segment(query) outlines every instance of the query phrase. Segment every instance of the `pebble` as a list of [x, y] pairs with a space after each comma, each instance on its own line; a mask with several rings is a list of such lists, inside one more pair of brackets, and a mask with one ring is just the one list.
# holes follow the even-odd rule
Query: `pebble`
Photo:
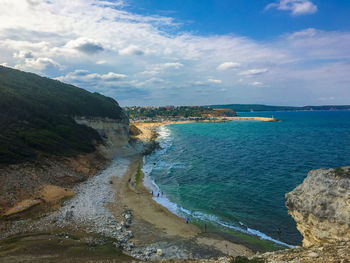
[[307, 255], [310, 257], [316, 258], [320, 256], [315, 252], [311, 252]]

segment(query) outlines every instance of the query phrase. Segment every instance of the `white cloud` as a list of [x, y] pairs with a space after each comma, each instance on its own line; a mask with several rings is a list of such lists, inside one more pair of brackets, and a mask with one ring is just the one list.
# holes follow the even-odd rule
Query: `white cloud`
[[139, 56], [144, 55], [144, 51], [139, 48], [140, 47], [133, 45], [131, 45], [123, 49], [119, 50], [119, 54], [122, 55], [137, 55]]
[[101, 44], [94, 40], [90, 39], [83, 38], [79, 38], [68, 42], [66, 45], [67, 48], [70, 48], [75, 49], [83, 53], [85, 53], [89, 55], [97, 53], [103, 51], [104, 49]]
[[303, 15], [316, 13], [318, 9], [316, 5], [310, 1], [308, 0], [278, 0], [277, 2], [267, 5], [265, 9], [267, 10], [273, 8], [277, 8], [275, 9], [286, 11], [291, 11], [291, 14], [296, 16], [299, 15]]
[[102, 75], [101, 74], [101, 78], [102, 80], [111, 81], [119, 80], [127, 78], [127, 75], [123, 74], [113, 73], [114, 72], [109, 72], [109, 73]]
[[217, 67], [217, 70], [224, 71], [222, 70], [234, 69], [240, 67], [240, 63], [234, 62], [225, 62], [221, 64]]
[[64, 76], [57, 77], [57, 79], [64, 82], [65, 81], [67, 82], [78, 83], [82, 82], [87, 83], [92, 82], [92, 84], [96, 84], [101, 81], [104, 82], [110, 82], [119, 81], [124, 79], [128, 77], [126, 76], [128, 75], [111, 72], [105, 74], [91, 73], [87, 70], [76, 70], [68, 73]]
[[222, 82], [222, 80], [210, 78], [209, 77], [207, 81], [210, 83], [219, 84], [223, 83]]
[[26, 70], [30, 70], [41, 71], [50, 68], [60, 68], [60, 64], [54, 61], [53, 59], [49, 58], [26, 58], [23, 63], [15, 65], [15, 68]]
[[[231, 34], [202, 36], [179, 29], [173, 18], [148, 15], [138, 15], [123, 9], [124, 1], [75, 0], [41, 1], [31, 0], [32, 4], [25, 0], [1, 0], [0, 16], [0, 62], [23, 69], [36, 72], [95, 91], [114, 97], [123, 104], [127, 103], [146, 104], [205, 104], [237, 101], [246, 102], [263, 102], [274, 97], [280, 105], [288, 98], [287, 104], [299, 103], [308, 98], [310, 105], [315, 98], [337, 98], [333, 103], [350, 100], [349, 88], [350, 84], [350, 31], [325, 31], [309, 28], [262, 42], [248, 37]], [[278, 1], [268, 8], [283, 8], [295, 15], [305, 13], [297, 1]], [[268, 95], [259, 97], [245, 91], [255, 82], [265, 83], [259, 87], [263, 90], [269, 86]], [[212, 87], [218, 84], [219, 88], [228, 90], [223, 94]], [[125, 92], [121, 93], [116, 87], [123, 87]], [[127, 90], [131, 90], [129, 97]]]
[[22, 51], [24, 50], [14, 53], [13, 57], [15, 58], [24, 59], [33, 58], [33, 54], [29, 51]]
[[173, 68], [178, 69], [184, 66], [182, 63], [176, 62], [168, 62], [170, 63], [165, 63], [161, 66], [164, 68]]
[[251, 76], [258, 75], [268, 72], [268, 69], [264, 68], [260, 69], [252, 69], [244, 71], [239, 73], [239, 75], [246, 76]]
[[42, 1], [43, 3], [43, 0], [26, 0], [28, 4], [28, 5], [33, 6], [39, 5]]
[[105, 60], [100, 60], [95, 63], [98, 65], [102, 65], [107, 63], [107, 61]]
[[253, 86], [262, 86], [263, 84], [264, 83], [257, 81], [255, 81], [250, 84]]

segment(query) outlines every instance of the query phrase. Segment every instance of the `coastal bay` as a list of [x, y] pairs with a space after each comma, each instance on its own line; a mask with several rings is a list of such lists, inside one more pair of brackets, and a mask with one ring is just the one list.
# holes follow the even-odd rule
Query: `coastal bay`
[[[348, 124], [348, 111], [322, 112], [314, 112], [240, 113], [240, 115], [265, 117], [274, 115], [283, 121], [274, 123], [244, 122], [210, 123], [196, 123], [168, 125], [160, 129], [162, 134], [160, 142], [167, 150], [161, 150], [146, 158], [146, 171], [151, 178], [165, 194], [166, 198], [160, 198], [158, 201], [183, 218], [189, 217], [201, 226], [212, 223], [214, 228], [223, 231], [232, 231], [237, 228], [246, 233], [264, 238], [270, 238], [291, 245], [299, 245], [302, 237], [297, 230], [294, 221], [287, 213], [284, 194], [291, 190], [301, 182], [309, 170], [321, 167], [334, 167], [346, 165], [348, 156]], [[323, 159], [314, 154], [315, 147]], [[281, 228], [282, 236], [277, 233], [277, 228]], [[337, 148], [340, 144], [345, 146], [341, 149]]]

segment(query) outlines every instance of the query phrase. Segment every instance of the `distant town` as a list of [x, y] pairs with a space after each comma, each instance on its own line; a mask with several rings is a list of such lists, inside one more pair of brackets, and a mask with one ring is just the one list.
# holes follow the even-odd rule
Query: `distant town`
[[233, 117], [237, 116], [236, 112], [231, 109], [215, 109], [210, 107], [204, 106], [174, 106], [152, 107], [143, 107], [135, 106], [133, 107], [125, 107], [123, 108], [130, 120], [130, 122], [146, 122], [150, 121], [154, 122], [173, 121], [194, 121], [217, 120], [217, 118], [229, 117]]

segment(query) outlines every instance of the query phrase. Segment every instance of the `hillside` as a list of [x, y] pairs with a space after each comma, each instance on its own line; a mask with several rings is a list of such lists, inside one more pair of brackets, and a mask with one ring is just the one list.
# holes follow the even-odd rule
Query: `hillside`
[[99, 135], [95, 130], [83, 125], [79, 125], [74, 121], [73, 116], [106, 117], [123, 122], [128, 122], [127, 118], [115, 100], [96, 93], [92, 93], [80, 88], [34, 74], [0, 66], [0, 164], [17, 163], [34, 159], [38, 154], [51, 155], [74, 155], [82, 152], [86, 153], [95, 151], [95, 144], [102, 141]]
[[208, 106], [211, 107], [215, 109], [231, 109], [237, 112], [261, 111], [293, 111], [314, 110], [350, 110], [350, 105], [335, 105], [313, 106], [305, 106], [301, 107], [287, 106], [273, 106], [269, 105], [253, 104], [229, 104], [225, 105], [212, 105]]
[[231, 109], [214, 109], [209, 107], [197, 106], [164, 106], [162, 107], [125, 107], [124, 109], [128, 117], [133, 120], [148, 119], [156, 120], [157, 119], [187, 118], [194, 117], [198, 118], [219, 117], [231, 117], [236, 116], [236, 112]]

